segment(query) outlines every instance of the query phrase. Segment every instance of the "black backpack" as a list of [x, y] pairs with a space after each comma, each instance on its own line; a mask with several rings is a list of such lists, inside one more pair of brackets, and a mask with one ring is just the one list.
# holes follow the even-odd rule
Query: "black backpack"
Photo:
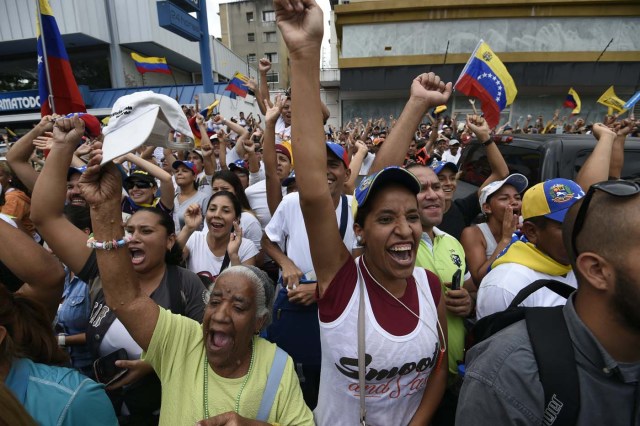
[[529, 295], [542, 288], [546, 288], [567, 299], [575, 289], [568, 285], [555, 280], [536, 280], [520, 291], [505, 311], [495, 313], [479, 320], [468, 333], [466, 350], [519, 320], [525, 320], [538, 368], [540, 380], [544, 390], [545, 408], [543, 417], [545, 425], [576, 425], [580, 406], [578, 375], [573, 347], [562, 310], [563, 306], [549, 307], [518, 307]]

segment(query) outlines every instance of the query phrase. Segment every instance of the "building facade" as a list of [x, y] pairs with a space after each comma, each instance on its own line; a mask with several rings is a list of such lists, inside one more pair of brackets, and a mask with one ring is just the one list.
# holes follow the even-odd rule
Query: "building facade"
[[[589, 121], [599, 121], [607, 109], [595, 101], [612, 84], [618, 96], [626, 100], [640, 88], [640, 3], [635, 0], [587, 0], [578, 2], [553, 0], [402, 0], [332, 1], [338, 62], [341, 74], [340, 89], [342, 122], [357, 117], [385, 117], [399, 114], [407, 98], [412, 79], [423, 72], [433, 71], [446, 81], [456, 81], [479, 40], [484, 39], [505, 64], [519, 90], [515, 102], [503, 112], [501, 123], [521, 121], [529, 114], [550, 119], [556, 109], [560, 108], [570, 87], [577, 91], [582, 101], [582, 117]], [[454, 94], [448, 105], [450, 111], [471, 112], [467, 97]]]
[[268, 58], [272, 64], [272, 68], [267, 77], [270, 90], [285, 90], [290, 86], [289, 75], [288, 52], [283, 40], [276, 26], [275, 13], [272, 0], [247, 0], [220, 4], [219, 10], [221, 27], [222, 43], [241, 57], [246, 59], [248, 64], [257, 68], [257, 61], [264, 57]]

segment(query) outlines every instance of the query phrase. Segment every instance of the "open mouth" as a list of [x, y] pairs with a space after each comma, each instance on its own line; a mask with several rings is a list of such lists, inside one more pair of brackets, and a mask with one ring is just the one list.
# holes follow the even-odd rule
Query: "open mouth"
[[397, 262], [404, 265], [411, 264], [413, 259], [413, 255], [412, 251], [413, 245], [411, 244], [396, 244], [387, 250], [391, 257]]
[[139, 265], [144, 262], [145, 258], [145, 252], [139, 249], [134, 248], [130, 248], [130, 252], [132, 260], [132, 264], [135, 265]]
[[223, 332], [213, 330], [209, 330], [207, 334], [207, 344], [208, 348], [212, 351], [219, 351], [228, 348], [232, 345], [233, 341], [230, 335]]
[[86, 206], [86, 200], [83, 198], [79, 196], [75, 196], [70, 199], [70, 204], [74, 206], [79, 206], [83, 207]]

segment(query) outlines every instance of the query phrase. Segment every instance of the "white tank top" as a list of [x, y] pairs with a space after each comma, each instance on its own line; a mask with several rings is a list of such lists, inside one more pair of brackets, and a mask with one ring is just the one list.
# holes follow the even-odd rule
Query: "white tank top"
[[497, 247], [497, 242], [494, 237], [490, 229], [488, 224], [486, 223], [481, 223], [477, 225], [484, 237], [486, 244], [486, 258], [488, 259], [492, 256], [495, 251]]
[[[436, 363], [439, 350], [439, 341], [437, 331], [437, 312], [424, 268], [415, 268], [413, 272], [417, 287], [420, 316], [429, 326], [420, 321], [412, 332], [403, 336], [394, 336], [383, 329], [377, 322], [372, 311], [368, 293], [365, 291], [366, 395], [367, 425], [379, 426], [386, 425], [407, 425], [415, 413], [421, 401], [428, 378]], [[322, 350], [322, 372], [317, 406], [314, 412], [316, 424], [320, 426], [331, 425], [359, 425], [358, 334], [358, 311], [360, 299], [359, 285], [365, 285], [360, 273], [357, 284], [345, 310], [336, 321], [328, 323], [320, 322], [320, 331]], [[360, 268], [358, 258], [355, 265]]]

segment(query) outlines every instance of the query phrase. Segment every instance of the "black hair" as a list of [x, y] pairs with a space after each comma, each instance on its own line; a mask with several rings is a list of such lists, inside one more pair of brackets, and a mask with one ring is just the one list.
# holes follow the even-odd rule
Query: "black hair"
[[89, 207], [83, 206], [78, 206], [69, 204], [64, 206], [64, 214], [68, 221], [81, 230], [89, 229], [92, 233], [92, 226]]
[[524, 222], [530, 222], [540, 229], [543, 230], [549, 225], [550, 221], [554, 221], [544, 216], [536, 216], [530, 218], [524, 219]]
[[212, 195], [207, 203], [207, 211], [209, 206], [214, 199], [219, 196], [225, 196], [231, 200], [233, 205], [236, 216], [240, 220], [242, 212], [242, 207], [240, 202], [238, 198], [231, 192], [227, 191], [218, 191]]
[[[144, 207], [135, 212], [134, 215], [140, 212], [148, 212], [156, 215], [159, 219], [159, 224], [166, 229], [167, 235], [168, 236], [175, 234], [175, 224], [172, 217], [160, 209], [151, 207]], [[169, 265], [183, 266], [184, 263], [183, 258], [183, 252], [177, 240], [170, 249], [165, 253], [165, 262]]]
[[212, 184], [217, 179], [223, 180], [228, 183], [234, 188], [234, 192], [236, 193], [236, 197], [239, 201], [243, 210], [250, 211], [251, 207], [241, 182], [237, 175], [233, 171], [227, 170], [221, 170], [212, 175]]

